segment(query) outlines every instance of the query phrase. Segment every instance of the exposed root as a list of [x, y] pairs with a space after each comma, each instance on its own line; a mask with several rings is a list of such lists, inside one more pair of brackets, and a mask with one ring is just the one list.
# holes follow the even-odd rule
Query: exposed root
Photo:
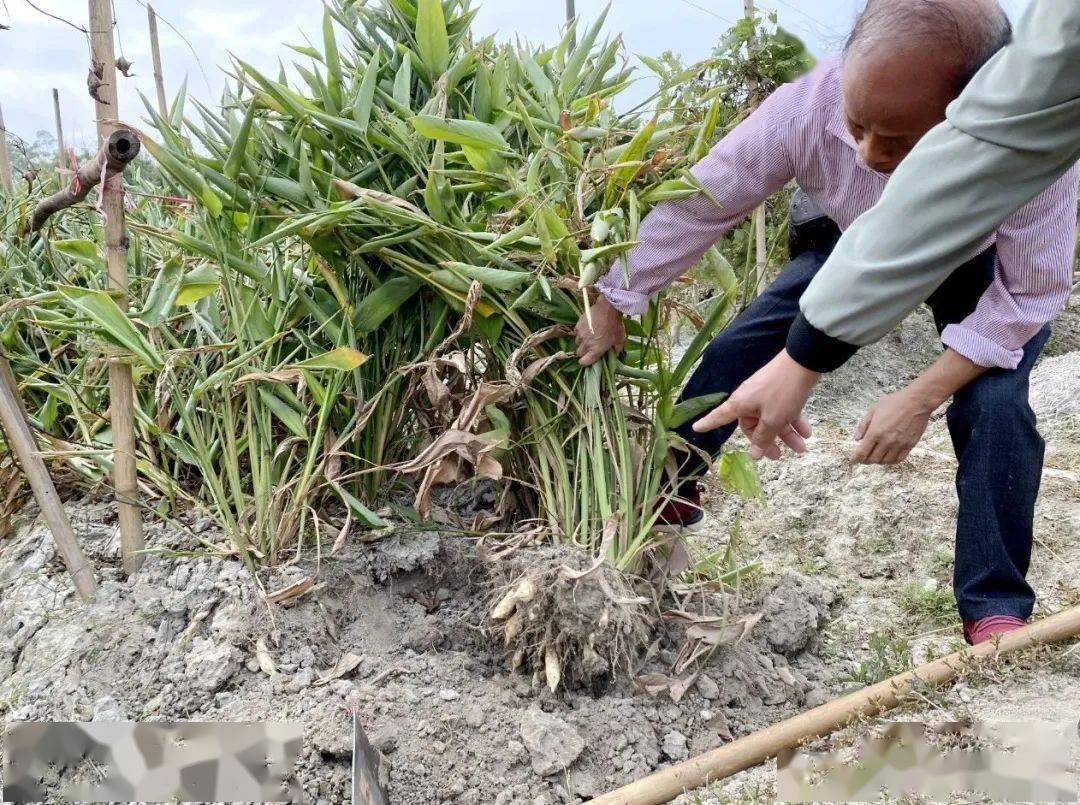
[[532, 673], [535, 682], [555, 690], [560, 686], [585, 688], [602, 691], [617, 672], [629, 674], [633, 663], [648, 643], [655, 622], [653, 600], [637, 595], [630, 578], [606, 564], [589, 568], [586, 558], [577, 551], [522, 550], [508, 557], [487, 559], [488, 575], [492, 592], [487, 610], [488, 630], [505, 652], [510, 669]]

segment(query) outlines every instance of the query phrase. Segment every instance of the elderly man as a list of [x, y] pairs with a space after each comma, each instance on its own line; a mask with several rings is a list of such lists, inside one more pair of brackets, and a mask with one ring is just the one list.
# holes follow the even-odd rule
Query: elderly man
[[[982, 66], [1010, 40], [1009, 23], [994, 0], [871, 0], [854, 27], [842, 60], [828, 62], [772, 95], [694, 169], [716, 203], [704, 195], [660, 206], [645, 220], [630, 259], [629, 282], [615, 269], [599, 284], [603, 297], [593, 309], [593, 326], [578, 324], [579, 356], [587, 365], [624, 340], [622, 316], [643, 313], [649, 296], [693, 266], [707, 248], [765, 198], [794, 178], [829, 221], [795, 222], [792, 260], [769, 289], [712, 343], [683, 397], [734, 390], [758, 372], [730, 402], [680, 432], [694, 446], [715, 454], [739, 421], [760, 456], [779, 457], [778, 438], [800, 453], [810, 432], [800, 410], [820, 372], [842, 364], [858, 347], [815, 327], [799, 310], [799, 300], [825, 262], [838, 234], [879, 199], [892, 172], [925, 134], [944, 119], [946, 108]], [[887, 464], [901, 462], [921, 437], [933, 411], [951, 397], [947, 420], [959, 462], [957, 478], [959, 501], [954, 588], [967, 640], [977, 643], [1021, 625], [1031, 613], [1035, 596], [1025, 579], [1033, 538], [1033, 512], [1041, 475], [1043, 448], [1027, 398], [1028, 375], [1049, 334], [1047, 324], [1068, 297], [1075, 235], [1078, 173], [1074, 168], [991, 229], [926, 294], [945, 348], [941, 357], [909, 386], [877, 402], [858, 427], [856, 461]], [[815, 297], [816, 311], [889, 305], [889, 293], [863, 282], [847, 288], [841, 280], [821, 287]], [[667, 521], [686, 526], [701, 518], [697, 480], [705, 466], [693, 458], [685, 463], [679, 501], [664, 510]], [[918, 237], [904, 238], [904, 221], [890, 222], [892, 238], [913, 251], [921, 246]]]

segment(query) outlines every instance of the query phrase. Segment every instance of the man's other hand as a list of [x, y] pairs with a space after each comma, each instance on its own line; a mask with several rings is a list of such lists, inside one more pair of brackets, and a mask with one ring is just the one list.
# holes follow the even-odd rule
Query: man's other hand
[[755, 459], [763, 457], [776, 460], [781, 456], [780, 440], [798, 454], [806, 451], [805, 439], [811, 435], [810, 425], [802, 413], [811, 391], [821, 377], [820, 373], [807, 369], [791, 358], [785, 350], [737, 388], [725, 402], [693, 425], [695, 431], [704, 432], [716, 429], [737, 420], [741, 429], [751, 442], [751, 454]]
[[871, 407], [857, 428], [855, 436], [859, 443], [852, 459], [855, 463], [893, 465], [903, 462], [922, 437], [935, 406], [922, 398], [909, 387], [883, 397]]
[[625, 343], [627, 338], [622, 313], [613, 306], [604, 296], [600, 295], [591, 307], [591, 325], [587, 316], [583, 314], [575, 328], [577, 343], [577, 355], [582, 366], [589, 366], [597, 362], [611, 349], [620, 350]]

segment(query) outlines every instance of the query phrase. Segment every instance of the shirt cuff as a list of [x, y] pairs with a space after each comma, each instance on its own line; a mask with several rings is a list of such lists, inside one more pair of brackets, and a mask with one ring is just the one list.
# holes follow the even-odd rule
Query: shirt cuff
[[800, 311], [789, 331], [786, 343], [786, 351], [796, 362], [806, 368], [819, 373], [826, 373], [837, 369], [853, 356], [859, 347], [845, 342], [833, 337], [814, 327]]
[[617, 287], [607, 286], [601, 282], [597, 284], [596, 289], [618, 310], [625, 315], [636, 316], [643, 315], [649, 311], [650, 296]]
[[1012, 350], [961, 324], [950, 324], [944, 328], [941, 337], [942, 344], [982, 367], [1015, 370], [1023, 358], [1023, 349]]

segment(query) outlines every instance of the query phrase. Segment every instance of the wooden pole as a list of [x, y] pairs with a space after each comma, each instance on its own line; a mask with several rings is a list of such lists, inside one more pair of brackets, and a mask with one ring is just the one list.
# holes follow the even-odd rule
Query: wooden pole
[[167, 118], [168, 110], [164, 85], [158, 33], [157, 16], [152, 6], [148, 4], [147, 11], [153, 68], [159, 113], [163, 118]]
[[18, 392], [18, 386], [7, 358], [0, 351], [0, 421], [9, 443], [30, 485], [36, 500], [79, 596], [84, 603], [90, 601], [97, 589], [97, 584], [91, 567], [84, 556], [45, 464], [38, 452], [34, 436], [28, 424], [25, 410]]
[[[113, 484], [118, 505], [121, 552], [123, 568], [130, 575], [138, 570], [145, 558], [140, 552], [145, 546], [138, 495], [134, 415], [134, 390], [130, 365], [115, 358], [109, 361], [110, 405], [114, 461]], [[92, 68], [102, 82], [97, 88], [96, 113], [100, 147], [119, 126], [113, 32], [114, 24], [110, 0], [88, 0], [91, 41]], [[123, 174], [119, 173], [105, 180], [101, 188], [104, 223], [108, 287], [119, 292], [117, 304], [127, 308], [127, 237], [125, 232], [123, 194]]]
[[[767, 257], [766, 209], [764, 203], [755, 209], [752, 216], [752, 226], [755, 242], [755, 270], [758, 283], [762, 280], [766, 268]], [[744, 0], [744, 15], [753, 22], [756, 15], [755, 0]], [[757, 90], [756, 80], [751, 79], [749, 86], [752, 104], [755, 108], [759, 100], [755, 97]], [[752, 35], [749, 44], [752, 49], [757, 39]]]
[[844, 727], [857, 718], [873, 716], [896, 706], [912, 690], [925, 685], [939, 685], [952, 681], [975, 659], [1018, 651], [1037, 645], [1055, 643], [1080, 636], [1080, 605], [1004, 635], [997, 642], [991, 641], [963, 650], [827, 703], [689, 760], [674, 765], [591, 801], [592, 805], [661, 805], [688, 791], [717, 782], [776, 756], [781, 752]]
[[13, 193], [13, 184], [10, 161], [7, 147], [6, 128], [4, 123], [2, 109], [0, 109], [0, 188], [5, 194], [10, 195]]
[[57, 159], [58, 165], [63, 166], [66, 158], [66, 149], [62, 125], [62, 121], [58, 90], [54, 87], [52, 91], [53, 99], [54, 111], [58, 154]]

